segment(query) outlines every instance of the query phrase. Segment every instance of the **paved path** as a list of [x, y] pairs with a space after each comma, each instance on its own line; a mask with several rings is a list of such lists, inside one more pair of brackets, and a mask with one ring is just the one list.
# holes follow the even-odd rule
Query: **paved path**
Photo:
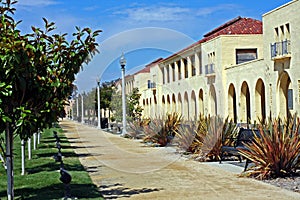
[[176, 154], [174, 148], [158, 148], [148, 147], [138, 141], [126, 139], [116, 135], [110, 134], [92, 127], [86, 126], [70, 121], [62, 121], [61, 124], [75, 151], [79, 156], [81, 162], [90, 174], [93, 181], [99, 188], [106, 199], [167, 199], [174, 200], [191, 199], [204, 200], [214, 199], [223, 200], [221, 199], [266, 200], [268, 199], [273, 200], [279, 199], [283, 200], [300, 199], [300, 194], [275, 187], [255, 180], [244, 178], [238, 178], [236, 174], [223, 169], [183, 158]]

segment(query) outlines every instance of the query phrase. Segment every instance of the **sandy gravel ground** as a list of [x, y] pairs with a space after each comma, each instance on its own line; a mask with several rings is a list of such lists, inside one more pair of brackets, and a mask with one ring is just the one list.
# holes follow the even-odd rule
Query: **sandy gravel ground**
[[175, 153], [174, 148], [155, 148], [146, 146], [138, 141], [131, 140], [99, 130], [95, 128], [64, 120], [61, 124], [75, 151], [79, 156], [81, 162], [89, 173], [93, 181], [99, 188], [105, 199], [168, 199], [172, 200], [193, 199], [201, 200], [214, 199], [223, 200], [221, 199], [264, 200], [270, 199], [274, 200], [278, 199], [285, 200], [300, 199], [300, 194], [273, 186], [269, 184], [246, 178], [240, 178], [234, 173], [224, 169], [186, 159]]

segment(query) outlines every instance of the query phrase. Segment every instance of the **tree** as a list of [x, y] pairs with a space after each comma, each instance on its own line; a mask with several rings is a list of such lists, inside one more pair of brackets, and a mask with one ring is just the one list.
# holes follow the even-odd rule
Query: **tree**
[[29, 138], [38, 128], [42, 129], [51, 127], [53, 123], [57, 121], [64, 111], [64, 106], [68, 104], [67, 100], [71, 95], [74, 87], [73, 83], [75, 76], [80, 70], [84, 62], [89, 62], [88, 56], [96, 54], [96, 38], [101, 31], [99, 30], [93, 32], [88, 28], [81, 29], [76, 26], [77, 32], [73, 34], [74, 38], [70, 43], [66, 40], [67, 34], [51, 34], [55, 28], [55, 23], [49, 22], [43, 17], [45, 28], [32, 27], [32, 33], [23, 35], [17, 27], [20, 22], [16, 22], [13, 18], [15, 10], [12, 6], [18, 2], [8, 0], [4, 1], [0, 0], [1, 5], [0, 10], [1, 17], [0, 28], [0, 85], [7, 90], [0, 93], [0, 99], [2, 102], [0, 105], [0, 133], [5, 132], [7, 175], [8, 179], [7, 192], [9, 200], [14, 198], [13, 189], [13, 134], [19, 135], [21, 139]]
[[[105, 110], [109, 110], [109, 114], [112, 109], [111, 106], [112, 97], [114, 92], [115, 81], [109, 81], [102, 83], [100, 87], [100, 108]], [[98, 103], [97, 92], [96, 90], [95, 97], [95, 106], [96, 114], [98, 111]]]
[[141, 94], [139, 94], [139, 92], [138, 88], [134, 88], [132, 92], [128, 97], [128, 109], [129, 113], [128, 113], [131, 119], [135, 121], [141, 119], [143, 109], [139, 104], [139, 102]]

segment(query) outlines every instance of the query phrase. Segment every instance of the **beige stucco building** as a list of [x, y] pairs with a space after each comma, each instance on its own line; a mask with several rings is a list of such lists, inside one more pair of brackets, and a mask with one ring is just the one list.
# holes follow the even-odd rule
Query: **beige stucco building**
[[218, 115], [224, 118], [228, 116], [236, 122], [245, 122], [249, 119], [254, 120], [270, 117], [284, 117], [300, 111], [300, 58], [299, 45], [300, 17], [297, 13], [300, 8], [300, 0], [294, 0], [263, 15], [262, 22], [255, 19], [238, 17], [220, 26], [208, 33], [199, 41], [166, 58], [154, 61], [128, 79], [131, 88], [137, 87], [142, 95], [140, 102], [144, 109], [143, 114], [144, 118], [160, 116], [172, 112], [180, 112], [185, 119], [196, 119], [200, 113], [207, 115]]

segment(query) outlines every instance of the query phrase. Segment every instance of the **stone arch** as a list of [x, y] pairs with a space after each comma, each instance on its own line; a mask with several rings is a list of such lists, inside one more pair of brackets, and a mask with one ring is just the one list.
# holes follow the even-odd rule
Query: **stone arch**
[[259, 120], [265, 120], [266, 118], [266, 108], [265, 91], [265, 87], [264, 83], [262, 79], [258, 79], [257, 84], [256, 82], [255, 93], [255, 101], [256, 119]]
[[182, 98], [180, 93], [178, 93], [178, 98], [177, 111], [179, 114], [183, 114], [182, 107]]
[[236, 124], [237, 122], [237, 105], [236, 101], [237, 103], [235, 88], [233, 84], [230, 84], [228, 91], [228, 114], [229, 118], [231, 118]]
[[212, 116], [217, 116], [217, 100], [216, 91], [214, 85], [212, 85], [210, 86], [209, 95], [209, 100], [210, 104], [208, 105], [210, 105], [209, 107], [210, 111], [209, 109], [209, 114]]
[[196, 100], [196, 96], [194, 90], [193, 90], [191, 94], [191, 103], [190, 116], [192, 119], [193, 120], [197, 118], [197, 109]]
[[187, 120], [188, 119], [190, 118], [189, 111], [190, 110], [189, 105], [189, 101], [188, 94], [186, 91], [184, 94], [184, 105], [183, 103], [184, 107], [183, 106], [184, 117], [185, 115]]
[[277, 104], [278, 116], [280, 116], [282, 118], [287, 118], [290, 116], [290, 112], [288, 107], [288, 103], [289, 101], [293, 101], [293, 99], [289, 99], [288, 92], [291, 86], [291, 80], [287, 72], [283, 71], [279, 77], [279, 78], [277, 86], [278, 89], [277, 93], [278, 99]]
[[240, 103], [240, 118], [241, 122], [248, 122], [249, 119], [251, 119], [251, 112], [250, 95], [250, 91], [248, 85], [246, 81], [244, 81], [241, 88]]
[[176, 112], [176, 99], [175, 94], [172, 94], [172, 112]]
[[166, 113], [171, 113], [171, 104], [170, 97], [171, 96], [167, 95], [167, 106]]
[[200, 89], [199, 92], [198, 100], [199, 108], [198, 106], [199, 110], [199, 113], [203, 115], [204, 115], [204, 96], [203, 89]]
[[164, 94], [162, 97], [162, 104], [161, 115], [164, 115], [165, 113], [165, 108], [166, 104], [165, 106], [166, 103]]

